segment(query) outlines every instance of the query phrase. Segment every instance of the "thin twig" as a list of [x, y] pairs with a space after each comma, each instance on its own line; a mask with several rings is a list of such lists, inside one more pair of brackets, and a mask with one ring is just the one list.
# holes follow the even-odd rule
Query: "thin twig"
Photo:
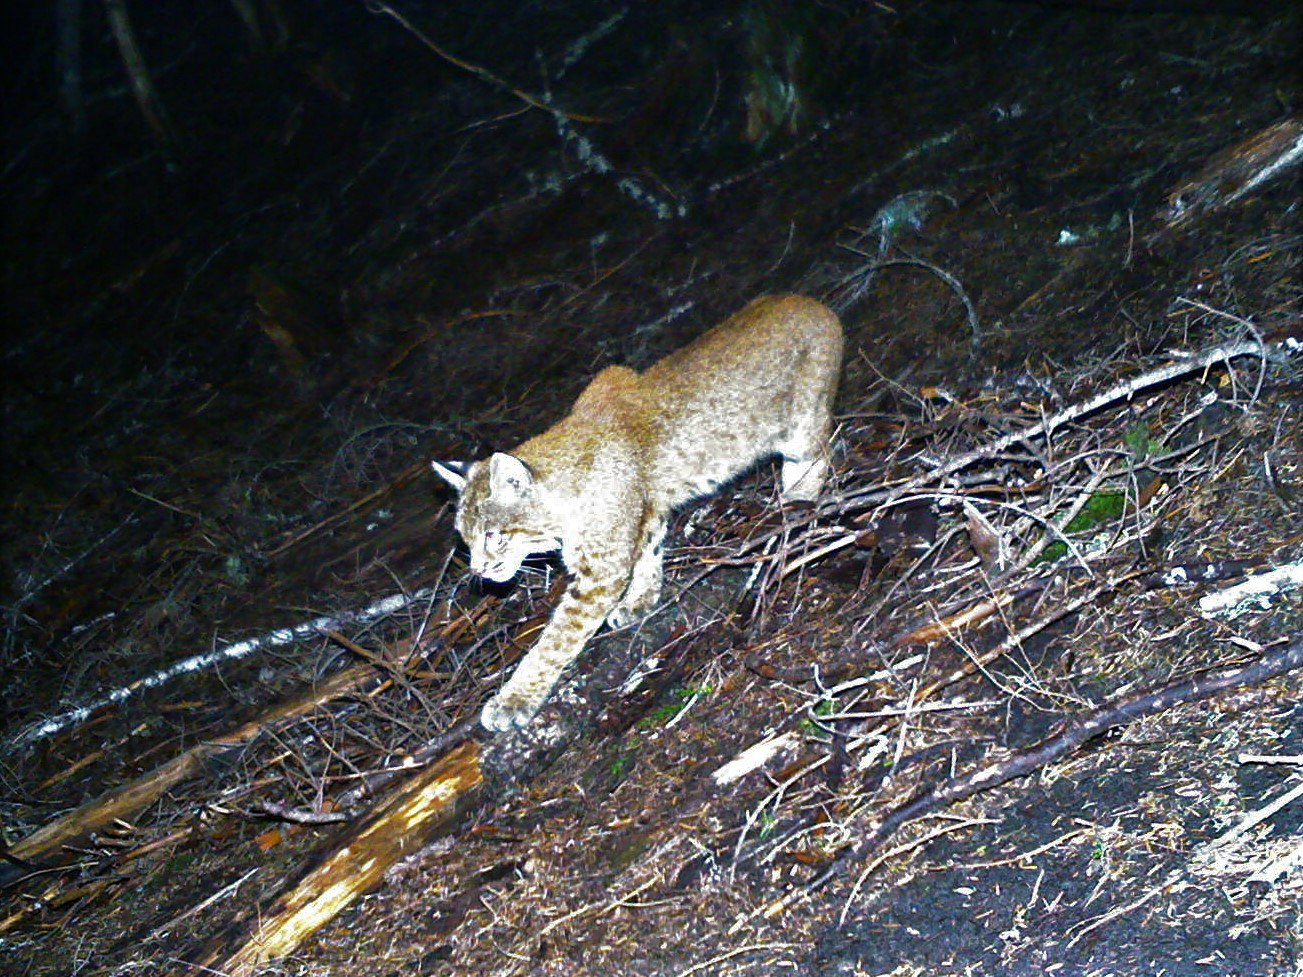
[[435, 54], [442, 59], [509, 93], [530, 105], [554, 116], [560, 115], [572, 121], [588, 123], [607, 123], [608, 119], [600, 117], [567, 112], [556, 107], [541, 97], [527, 93], [482, 67], [463, 60], [444, 50], [400, 13], [387, 4], [372, 1], [367, 4], [373, 12], [392, 17]]
[[[947, 461], [933, 469], [897, 485], [887, 492], [883, 504], [895, 501], [908, 492], [960, 471], [977, 461], [994, 456], [1015, 444], [1042, 436], [1052, 435], [1055, 429], [1069, 422], [1086, 416], [1112, 403], [1129, 400], [1143, 390], [1207, 368], [1218, 362], [1245, 356], [1256, 356], [1265, 361], [1273, 345], [1256, 342], [1228, 343], [1206, 349], [1186, 359], [1170, 363], [1119, 383], [1085, 401], [1071, 406], [1023, 430], [1011, 433]], [[830, 509], [881, 491], [876, 488], [845, 495], [824, 505]]]

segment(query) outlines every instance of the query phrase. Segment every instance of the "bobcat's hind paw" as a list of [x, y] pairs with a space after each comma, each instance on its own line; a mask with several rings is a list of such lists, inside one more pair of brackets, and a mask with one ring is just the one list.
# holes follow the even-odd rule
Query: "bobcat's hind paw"
[[525, 727], [537, 712], [539, 704], [529, 702], [517, 696], [500, 693], [487, 702], [482, 709], [480, 722], [489, 732], [499, 733]]

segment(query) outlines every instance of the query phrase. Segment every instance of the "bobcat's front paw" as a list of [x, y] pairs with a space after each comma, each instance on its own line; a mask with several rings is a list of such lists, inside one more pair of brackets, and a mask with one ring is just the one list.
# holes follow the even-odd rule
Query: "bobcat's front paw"
[[537, 711], [539, 703], [533, 703], [510, 693], [502, 692], [492, 698], [484, 705], [480, 719], [482, 725], [491, 732], [498, 733], [526, 727]]
[[606, 623], [613, 629], [620, 628], [638, 621], [647, 616], [656, 606], [659, 602], [659, 587], [632, 600], [624, 598], [607, 614]]
[[615, 629], [621, 628], [628, 624], [632, 623], [637, 617], [633, 609], [623, 604], [620, 604], [613, 608], [606, 617], [606, 623], [610, 628]]

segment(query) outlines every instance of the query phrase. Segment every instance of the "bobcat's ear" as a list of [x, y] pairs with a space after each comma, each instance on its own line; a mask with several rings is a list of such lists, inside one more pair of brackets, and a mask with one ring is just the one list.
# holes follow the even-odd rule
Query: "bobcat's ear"
[[499, 452], [492, 455], [489, 462], [490, 490], [492, 496], [520, 497], [528, 492], [534, 481], [533, 474], [527, 465], [518, 458], [509, 454]]
[[433, 470], [452, 486], [454, 490], [460, 493], [465, 489], [466, 479], [471, 463], [462, 461], [455, 461], [441, 462], [437, 460], [431, 460], [431, 466]]

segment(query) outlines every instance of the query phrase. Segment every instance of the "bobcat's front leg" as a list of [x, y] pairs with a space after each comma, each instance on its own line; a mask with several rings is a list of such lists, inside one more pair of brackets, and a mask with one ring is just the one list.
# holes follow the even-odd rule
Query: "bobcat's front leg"
[[486, 703], [481, 714], [481, 723], [488, 731], [499, 732], [527, 725], [546, 699], [565, 667], [579, 655], [587, 641], [598, 629], [627, 585], [629, 570], [621, 567], [618, 560], [587, 561], [580, 559], [574, 569], [576, 575], [536, 642], [498, 693]]

